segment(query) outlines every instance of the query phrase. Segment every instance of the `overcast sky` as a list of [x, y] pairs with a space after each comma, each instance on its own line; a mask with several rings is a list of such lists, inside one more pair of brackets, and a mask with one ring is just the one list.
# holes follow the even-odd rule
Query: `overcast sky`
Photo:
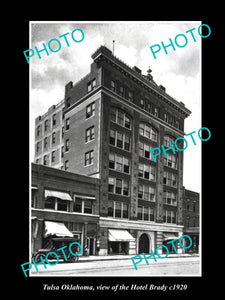
[[[150, 65], [154, 81], [166, 87], [166, 92], [175, 99], [183, 102], [192, 113], [185, 121], [185, 133], [196, 131], [205, 125], [201, 123], [201, 39], [197, 32], [200, 21], [192, 22], [135, 22], [123, 22], [111, 23], [101, 22], [96, 23], [80, 22], [61, 23], [31, 22], [30, 27], [30, 48], [34, 49], [35, 45], [39, 49], [43, 49], [42, 43], [47, 44], [49, 40], [56, 38], [60, 39], [62, 48], [59, 52], [49, 52], [49, 56], [44, 52], [40, 53], [42, 59], [38, 58], [37, 54], [30, 59], [30, 129], [30, 153], [32, 162], [34, 155], [34, 119], [38, 116], [44, 114], [51, 105], [56, 104], [64, 98], [65, 85], [70, 81], [76, 82], [90, 72], [91, 56], [100, 45], [104, 45], [112, 50], [114, 39], [115, 41], [115, 55], [131, 67], [135, 65], [145, 74]], [[197, 192], [201, 192], [201, 144], [196, 133], [196, 146], [191, 145], [191, 137], [187, 138], [189, 143], [187, 148], [184, 152], [184, 186]], [[189, 43], [183, 48], [176, 47], [176, 52], [171, 47], [167, 47], [168, 55], [162, 50], [156, 54], [157, 59], [154, 59], [149, 47], [155, 44], [160, 44], [162, 40], [165, 45], [169, 44], [169, 37], [173, 40], [177, 34], [185, 34]], [[70, 34], [66, 36], [71, 47], [67, 47], [64, 38], [57, 38], [67, 32], [71, 33], [76, 28], [81, 28], [85, 36], [82, 42], [76, 43], [72, 40]], [[197, 29], [193, 32], [196, 39], [195, 43], [190, 34], [185, 32], [195, 27]], [[52, 49], [57, 49], [58, 45], [55, 41], [51, 43]], [[178, 42], [183, 45], [184, 41], [181, 36]], [[79, 32], [77, 32], [75, 38], [79, 39]]]

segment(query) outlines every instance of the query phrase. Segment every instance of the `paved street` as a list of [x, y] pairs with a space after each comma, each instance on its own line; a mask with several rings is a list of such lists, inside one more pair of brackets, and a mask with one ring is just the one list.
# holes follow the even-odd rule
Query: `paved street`
[[200, 258], [197, 256], [189, 256], [185, 257], [176, 257], [161, 259], [157, 259], [157, 263], [152, 258], [148, 259], [149, 264], [148, 266], [143, 258], [141, 263], [137, 264], [137, 269], [136, 271], [130, 258], [126, 259], [102, 260], [97, 260], [83, 261], [81, 260], [77, 263], [59, 263], [55, 266], [45, 265], [47, 266], [46, 270], [43, 265], [38, 266], [39, 272], [36, 272], [34, 266], [31, 271], [31, 276], [168, 276], [180, 276], [192, 276], [192, 275], [196, 276], [200, 275]]

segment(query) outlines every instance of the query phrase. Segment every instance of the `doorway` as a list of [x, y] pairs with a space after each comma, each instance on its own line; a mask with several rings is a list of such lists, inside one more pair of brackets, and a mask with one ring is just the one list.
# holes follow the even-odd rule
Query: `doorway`
[[149, 238], [147, 234], [144, 233], [140, 236], [139, 241], [139, 254], [144, 253], [149, 253]]
[[95, 238], [93, 237], [87, 237], [87, 241], [88, 255], [95, 255]]

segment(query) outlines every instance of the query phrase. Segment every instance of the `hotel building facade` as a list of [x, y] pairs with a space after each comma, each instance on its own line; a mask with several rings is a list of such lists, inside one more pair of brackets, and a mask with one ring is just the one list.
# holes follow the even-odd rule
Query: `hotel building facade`
[[[94, 197], [97, 204], [94, 215], [98, 216], [98, 225], [95, 236], [96, 250], [93, 254], [105, 255], [110, 254], [128, 254], [147, 253], [158, 246], [183, 235], [183, 151], [166, 150], [167, 157], [162, 153], [155, 163], [150, 153], [150, 149], [163, 145], [165, 149], [170, 148], [170, 141], [173, 145], [176, 138], [184, 136], [184, 121], [191, 113], [182, 102], [177, 101], [167, 94], [164, 87], [155, 83], [150, 68], [145, 76], [137, 66], [131, 68], [115, 56], [104, 46], [100, 46], [92, 56], [93, 62], [90, 67], [90, 72], [77, 83], [69, 82], [65, 87], [65, 99], [56, 107], [52, 107], [48, 113], [41, 117], [36, 118], [35, 162], [60, 169], [65, 171], [97, 180], [98, 184], [98, 195]], [[56, 121], [47, 134], [45, 123], [53, 123], [54, 118]], [[47, 136], [52, 143], [50, 148], [47, 147]], [[76, 211], [70, 211], [74, 218], [76, 223]], [[76, 207], [76, 196], [71, 198]], [[178, 243], [178, 253], [183, 252]], [[179, 148], [182, 148], [182, 140], [179, 140]], [[46, 209], [43, 203], [42, 210]], [[170, 251], [174, 250], [171, 244]]]

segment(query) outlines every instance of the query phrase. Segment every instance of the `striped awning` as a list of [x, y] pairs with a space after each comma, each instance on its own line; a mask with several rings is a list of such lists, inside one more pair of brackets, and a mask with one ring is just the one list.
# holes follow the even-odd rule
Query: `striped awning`
[[48, 221], [45, 221], [45, 229], [44, 236], [45, 238], [50, 236], [63, 237], [73, 237], [73, 235], [67, 228], [64, 224], [64, 223]]
[[56, 191], [50, 190], [45, 190], [45, 199], [47, 199], [47, 197], [54, 197], [64, 200], [72, 201], [72, 199], [69, 193], [65, 192]]
[[126, 230], [119, 230], [113, 229], [109, 229], [108, 232], [109, 233], [108, 240], [112, 242], [113, 241], [133, 241], [135, 240], [133, 236]]

